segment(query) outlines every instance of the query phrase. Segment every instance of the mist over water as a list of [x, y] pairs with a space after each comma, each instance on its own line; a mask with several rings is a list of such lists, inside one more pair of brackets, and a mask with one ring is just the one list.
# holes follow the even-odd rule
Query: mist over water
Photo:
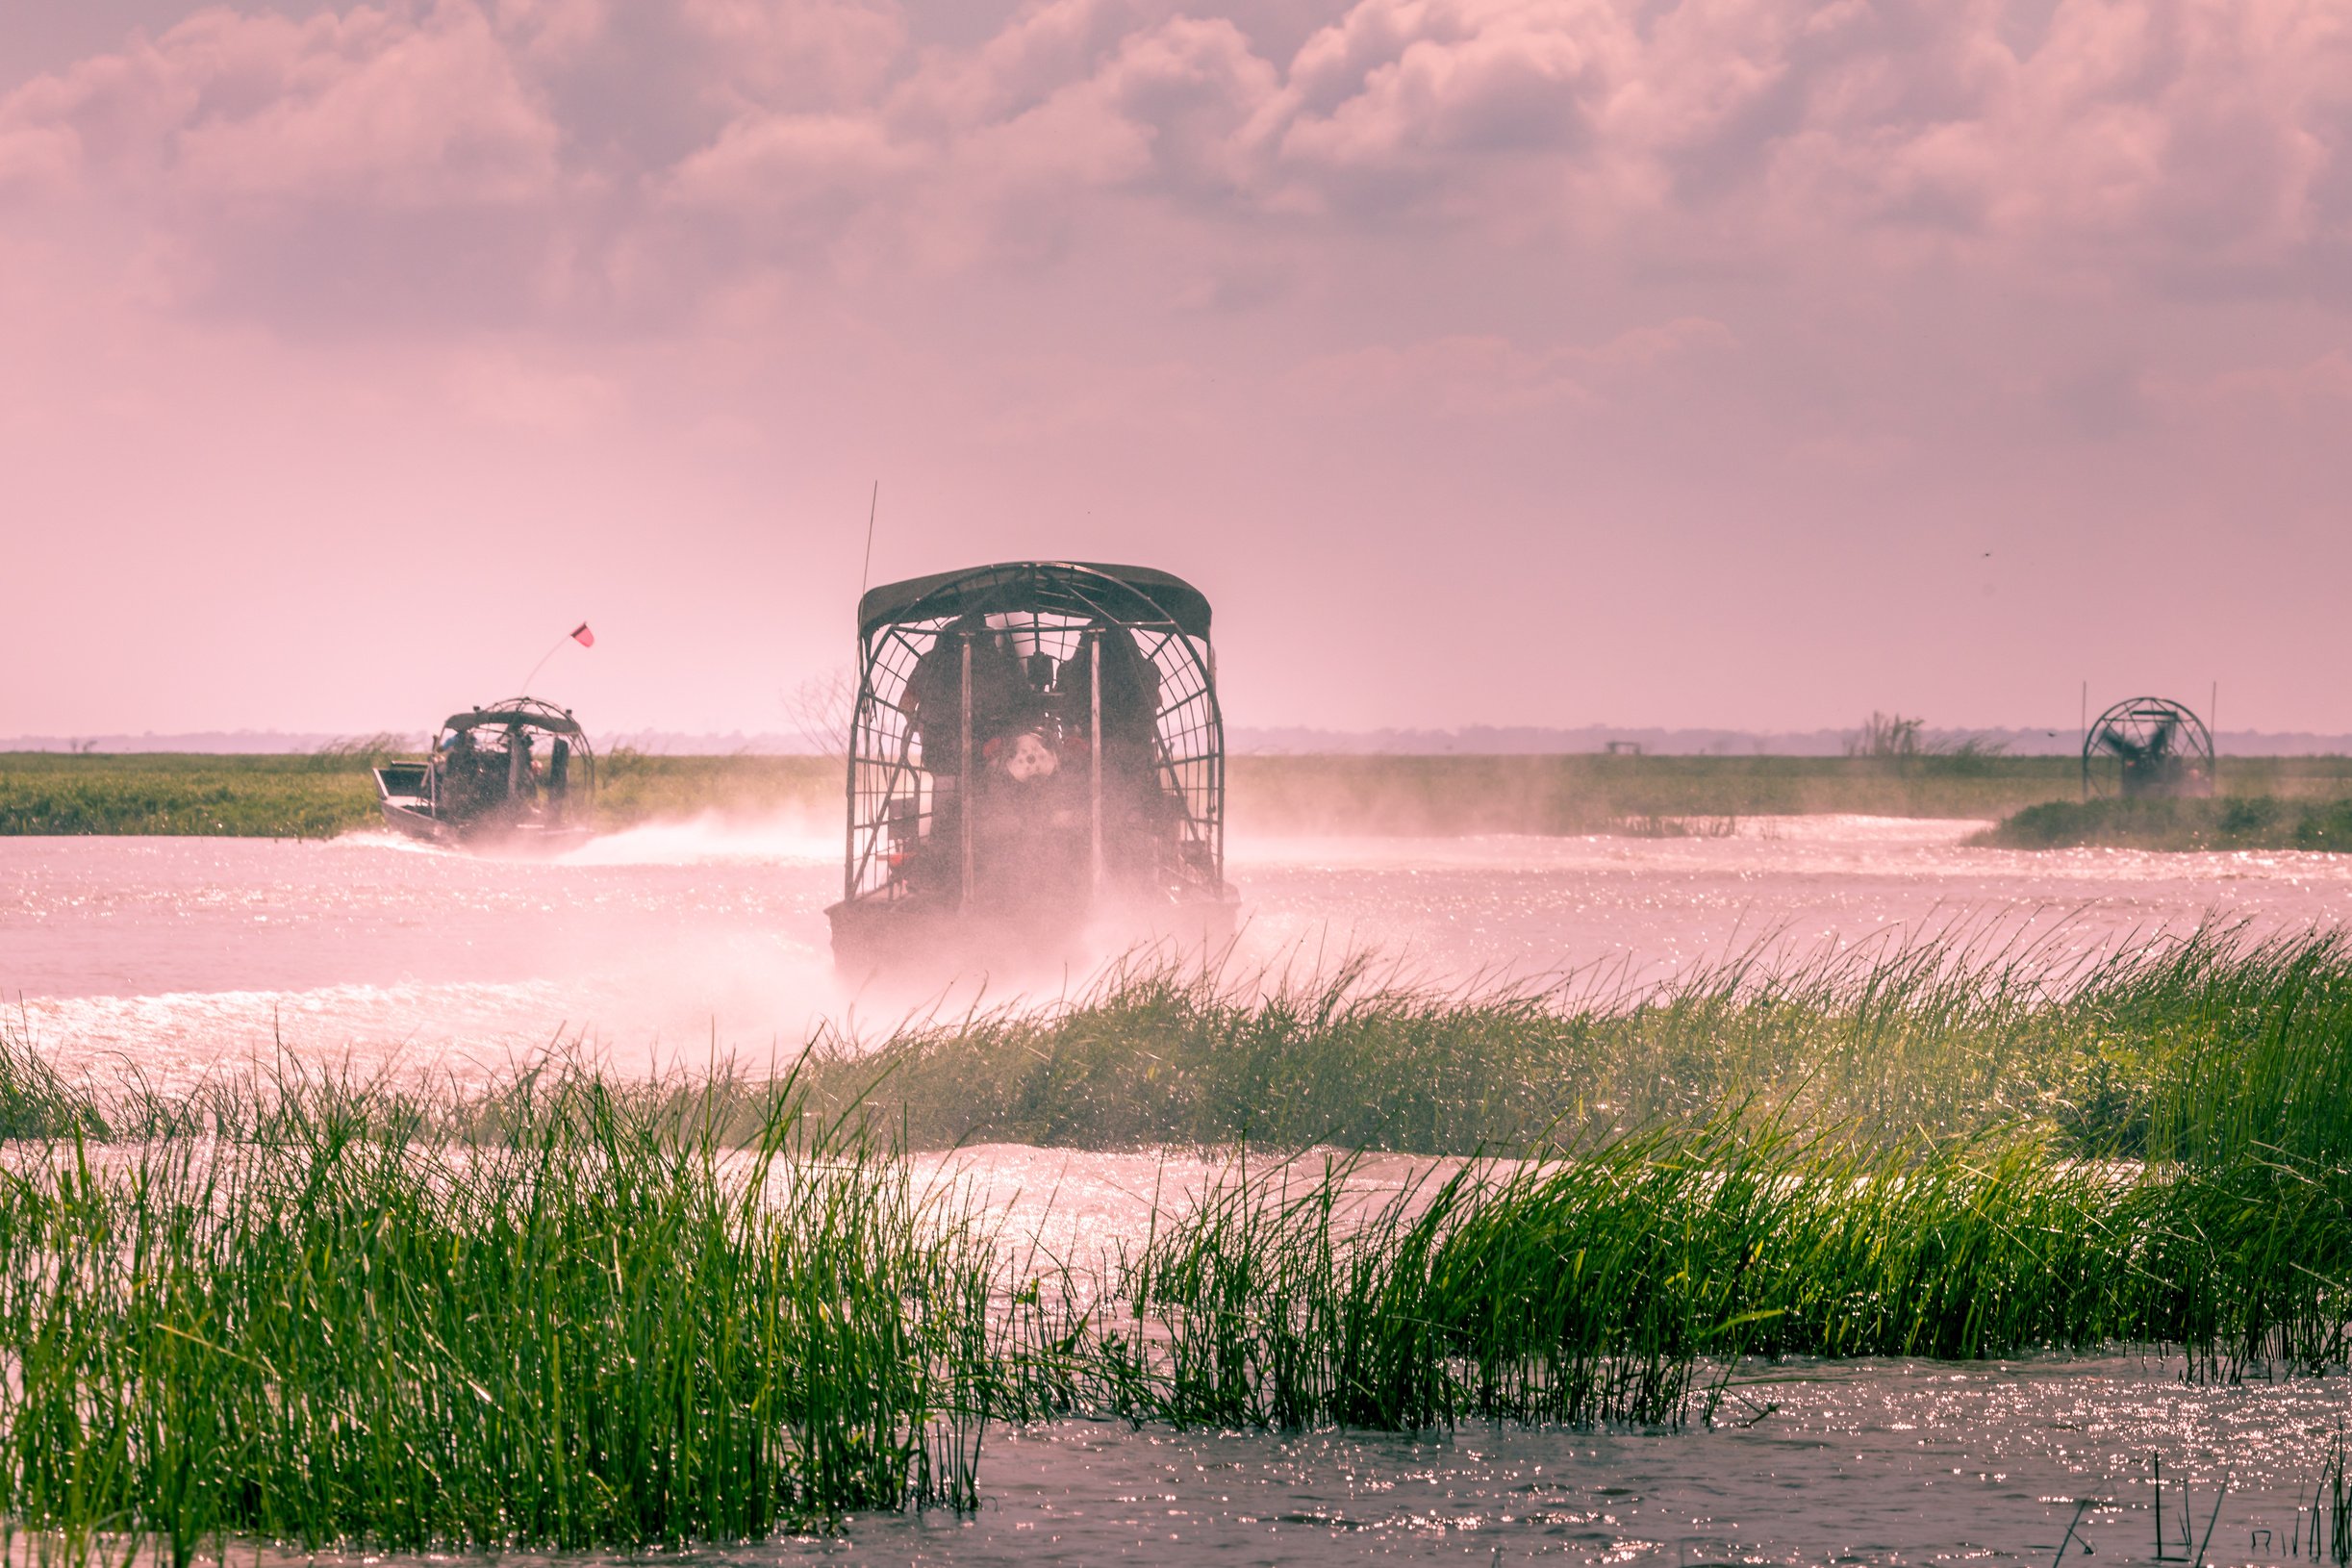
[[[823, 908], [839, 896], [838, 827], [806, 820], [709, 818], [647, 824], [551, 859], [495, 859], [364, 832], [329, 842], [147, 838], [12, 839], [0, 843], [0, 983], [42, 1048], [66, 1064], [128, 1057], [165, 1078], [286, 1050], [305, 1058], [480, 1072], [509, 1067], [558, 1041], [594, 1050], [617, 1069], [789, 1057], [820, 1029], [872, 1035], [907, 1017], [1081, 992], [1091, 976], [1070, 969], [850, 987], [832, 971]], [[1745, 819], [1732, 835], [1667, 838], [1238, 839], [1228, 855], [1245, 923], [1224, 971], [1238, 982], [1259, 973], [1306, 974], [1370, 948], [1393, 973], [1436, 986], [1582, 976], [1587, 983], [1638, 984], [1753, 948], [1788, 954], [1960, 926], [1985, 946], [2030, 940], [2059, 957], [2219, 918], [2261, 930], [2335, 923], [2352, 896], [2352, 871], [2340, 857], [2298, 853], [2164, 855], [2101, 849], [2032, 854], [1963, 847], [1975, 823], [1860, 818]]]

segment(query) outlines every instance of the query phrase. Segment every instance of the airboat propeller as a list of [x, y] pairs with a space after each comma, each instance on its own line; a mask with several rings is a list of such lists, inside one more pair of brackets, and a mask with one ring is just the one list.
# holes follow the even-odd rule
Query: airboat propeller
[[2213, 744], [2205, 722], [2186, 705], [2164, 698], [2139, 696], [2117, 702], [2102, 713], [2086, 731], [2081, 758], [2086, 796], [2149, 797], [2211, 795], [2213, 775]]

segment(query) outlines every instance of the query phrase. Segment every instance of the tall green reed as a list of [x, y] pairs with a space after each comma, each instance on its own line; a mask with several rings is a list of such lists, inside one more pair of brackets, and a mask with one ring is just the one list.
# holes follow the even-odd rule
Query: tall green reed
[[2181, 1351], [2204, 1376], [2343, 1365], [2352, 1315], [2352, 1182], [2341, 1171], [2245, 1163], [2164, 1170], [2056, 1158], [2043, 1138], [1992, 1134], [1908, 1149], [1870, 1146], [1748, 1110], [1528, 1161], [1461, 1163], [1392, 1197], [1367, 1202], [1344, 1161], [1299, 1179], [1231, 1177], [1133, 1260], [1112, 1333], [1153, 1352], [1119, 1368], [1098, 1397], [1119, 1408], [1188, 1424], [1294, 1428], [1334, 1423], [1406, 1429], [1465, 1420], [1674, 1422], [1710, 1413], [1744, 1356], [1987, 1356], [2122, 1345]]
[[1727, 1100], [1754, 1095], [1884, 1141], [2035, 1123], [2085, 1156], [2162, 1154], [2228, 1105], [2241, 1138], [2274, 1138], [2284, 1117], [2303, 1153], [2352, 1149], [2352, 1099], [2335, 1092], [2352, 1064], [2352, 949], [2333, 931], [2255, 939], [2225, 925], [2076, 953], [2060, 942], [1963, 924], [1936, 934], [1792, 954], [1771, 941], [1652, 986], [1606, 970], [1541, 984], [1429, 985], [1362, 954], [1324, 968], [1239, 973], [1147, 955], [1053, 1006], [1015, 1005], [903, 1022], [878, 1038], [821, 1038], [804, 1071], [820, 1104], [860, 1103], [923, 1147], [993, 1140], [1102, 1149], [1146, 1144], [1332, 1146], [1447, 1155], [1579, 1146], [1592, 1132], [1707, 1119]]
[[974, 1502], [989, 1282], [986, 1255], [952, 1216], [928, 1211], [899, 1165], [858, 1132], [810, 1122], [790, 1080], [772, 1086], [747, 1147], [721, 1141], [719, 1119], [571, 1073], [542, 1079], [505, 1139], [457, 1145], [425, 1136], [429, 1121], [392, 1096], [301, 1094], [235, 1142], [194, 1137], [103, 1149], [83, 1135], [19, 1148], [0, 1182], [0, 1513], [82, 1554], [97, 1536], [154, 1539], [178, 1563], [221, 1535], [397, 1548], [629, 1545], [747, 1539], [850, 1510]]

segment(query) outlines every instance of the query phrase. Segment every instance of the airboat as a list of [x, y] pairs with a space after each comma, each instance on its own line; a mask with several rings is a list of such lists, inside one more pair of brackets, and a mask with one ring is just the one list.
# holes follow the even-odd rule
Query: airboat
[[2199, 797], [2213, 793], [2213, 745], [2205, 722], [2186, 705], [2162, 697], [2131, 697], [2111, 706], [2086, 731], [2082, 756], [2084, 797], [2118, 796], [2124, 798]]
[[844, 898], [827, 910], [837, 964], [846, 972], [1079, 959], [1105, 944], [1156, 938], [1221, 943], [1233, 932], [1235, 896], [1223, 877], [1224, 755], [1207, 598], [1181, 578], [1147, 568], [1025, 561], [932, 575], [873, 589], [859, 602], [860, 684], [850, 728]]
[[583, 729], [569, 711], [525, 695], [451, 715], [437, 733], [431, 754], [423, 760], [388, 763], [374, 770], [384, 817], [390, 825], [416, 838], [440, 843], [554, 849], [572, 846], [592, 836], [595, 757]]

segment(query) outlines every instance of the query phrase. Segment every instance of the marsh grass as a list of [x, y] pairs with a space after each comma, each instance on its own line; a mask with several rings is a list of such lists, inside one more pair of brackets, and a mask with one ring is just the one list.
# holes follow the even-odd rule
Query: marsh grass
[[1432, 986], [1362, 955], [1323, 969], [1239, 972], [1151, 957], [1132, 962], [1054, 1006], [1004, 1006], [942, 1020], [915, 1017], [874, 1036], [822, 1036], [802, 1071], [819, 1104], [859, 1102], [920, 1148], [994, 1141], [1100, 1148], [1151, 1144], [1368, 1148], [1422, 1154], [1524, 1153], [1582, 1145], [1592, 1134], [1705, 1118], [1729, 1100], [1753, 1097], [1885, 1139], [2031, 1123], [2088, 1157], [2171, 1155], [2231, 1118], [2238, 1142], [2259, 1137], [2306, 1153], [2352, 1151], [2352, 948], [2333, 932], [2251, 941], [2224, 926], [2086, 955], [1965, 924], [1930, 937], [1792, 954], [1770, 941], [1653, 987], [1603, 969], [1557, 983]]
[[1344, 1162], [1297, 1187], [1231, 1180], [1154, 1239], [1130, 1271], [1122, 1343], [1165, 1346], [1107, 1386], [1123, 1409], [1191, 1425], [1286, 1428], [1340, 1424], [1407, 1429], [1478, 1420], [1667, 1423], [1710, 1417], [1747, 1357], [1974, 1357], [2124, 1344], [2185, 1352], [2200, 1376], [2341, 1366], [2352, 1279], [2351, 1186], [2340, 1170], [2283, 1164], [2134, 1170], [2055, 1158], [2037, 1139], [2004, 1135], [1907, 1150], [1868, 1147], [1744, 1112], [1504, 1168], [1467, 1164], [1355, 1216]]
[[2108, 798], [2048, 801], [2023, 808], [1977, 837], [1974, 842], [1992, 847], [2036, 849], [2086, 847], [2137, 848], [2163, 851], [2288, 850], [2345, 852], [2352, 849], [2352, 800], [2245, 794], [2198, 798]]
[[[1431, 989], [1360, 959], [1325, 975], [1232, 974], [1145, 958], [1062, 1007], [909, 1024], [864, 1047], [833, 1040], [778, 1076], [726, 1069], [648, 1083], [562, 1058], [486, 1089], [399, 1087], [292, 1068], [176, 1090], [61, 1077], [14, 1024], [0, 1044], [0, 1106], [13, 1137], [0, 1167], [0, 1520], [78, 1562], [145, 1540], [178, 1563], [223, 1538], [408, 1550], [630, 1547], [746, 1540], [867, 1509], [974, 1503], [982, 1423], [1075, 1413], [1213, 1428], [1419, 1429], [1471, 1420], [1674, 1423], [1709, 1417], [1762, 1357], [1978, 1357], [2123, 1346], [2178, 1352], [2201, 1378], [2342, 1366], [2352, 1341], [2352, 953], [2332, 934], [2268, 940], [2216, 928], [2089, 958], [1959, 936], [1791, 962], [1764, 950], [1655, 990], [1597, 974], [1567, 990]], [[1071, 1146], [1197, 1145], [1227, 1151], [1100, 1269], [1054, 1262], [913, 1179], [903, 1150], [986, 1138]]]
[[[0, 753], [0, 836], [106, 834], [325, 838], [381, 822], [371, 769], [387, 757], [416, 753], [391, 735], [333, 744], [314, 753], [278, 755]], [[840, 807], [840, 770], [822, 759], [795, 757], [667, 757], [621, 749], [600, 766], [597, 815], [600, 826], [615, 830], [662, 817], [804, 813], [828, 820]]]
[[0, 755], [0, 835], [154, 834], [321, 838], [364, 824], [377, 817], [376, 793], [366, 758], [301, 755], [236, 756], [156, 754], [113, 755], [13, 753]]
[[[1228, 759], [1229, 821], [1236, 835], [1718, 834], [1757, 816], [1827, 813], [1997, 820], [2028, 811], [2011, 843], [2032, 848], [2080, 841], [2081, 828], [2069, 815], [2080, 779], [2075, 759], [1957, 751], [1884, 757], [1240, 755]], [[372, 736], [296, 755], [0, 753], [0, 834], [157, 833], [324, 838], [378, 820], [369, 767], [403, 748], [395, 736]], [[598, 818], [608, 827], [703, 814], [834, 822], [843, 806], [840, 764], [820, 756], [669, 756], [617, 746], [599, 756]], [[2302, 835], [2291, 847], [2345, 847], [2342, 800], [2352, 797], [2352, 758], [2229, 758], [2221, 779], [2228, 794], [2215, 808], [2251, 843]], [[2173, 823], [2145, 847], [2191, 847]]]
[[854, 1132], [809, 1122], [789, 1080], [771, 1086], [745, 1145], [729, 1149], [690, 1097], [634, 1092], [568, 1071], [506, 1097], [502, 1137], [454, 1145], [429, 1135], [450, 1108], [325, 1081], [294, 1085], [231, 1140], [200, 1135], [105, 1147], [82, 1134], [20, 1147], [0, 1183], [0, 1513], [73, 1560], [144, 1539], [177, 1564], [225, 1536], [398, 1549], [626, 1546], [752, 1539], [856, 1510], [973, 1502], [987, 1337], [987, 1259], [954, 1217], [930, 1211], [897, 1162]]

